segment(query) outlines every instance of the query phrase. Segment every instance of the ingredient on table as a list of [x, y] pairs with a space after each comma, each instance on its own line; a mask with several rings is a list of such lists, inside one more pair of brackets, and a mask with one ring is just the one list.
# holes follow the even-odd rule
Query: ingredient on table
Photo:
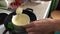
[[10, 3], [11, 8], [14, 9], [15, 9], [22, 5], [25, 1], [26, 0], [15, 0], [14, 2]]
[[9, 8], [8, 7], [8, 5], [6, 1], [4, 0], [0, 0], [0, 8], [5, 9]]

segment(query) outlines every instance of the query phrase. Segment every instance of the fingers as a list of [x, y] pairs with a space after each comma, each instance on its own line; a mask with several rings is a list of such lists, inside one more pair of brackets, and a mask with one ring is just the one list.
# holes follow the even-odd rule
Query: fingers
[[28, 32], [28, 34], [42, 34], [44, 33], [38, 32]]
[[36, 34], [34, 32], [30, 32], [27, 34]]
[[43, 1], [51, 1], [49, 0], [40, 0]]
[[34, 25], [34, 23], [30, 23], [30, 24], [25, 25], [22, 27], [27, 28], [32, 28]]
[[29, 28], [33, 26], [30, 24], [25, 25], [23, 27], [25, 28]]
[[30, 34], [36, 34], [38, 33], [32, 32], [27, 33]]
[[29, 24], [22, 26], [25, 28], [29, 28], [33, 27], [35, 23], [40, 22], [38, 21], [32, 21], [34, 22], [30, 22]]
[[34, 28], [27, 28], [26, 31], [29, 32], [39, 32], [39, 30]]
[[28, 32], [28, 34], [54, 34], [54, 32], [45, 33], [43, 32]]

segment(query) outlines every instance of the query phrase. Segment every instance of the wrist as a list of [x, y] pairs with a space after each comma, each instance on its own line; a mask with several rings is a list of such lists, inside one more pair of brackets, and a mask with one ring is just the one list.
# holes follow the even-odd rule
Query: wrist
[[54, 31], [56, 31], [56, 25], [55, 27], [56, 23], [54, 19], [50, 19], [53, 24], [52, 26], [53, 26]]
[[60, 19], [53, 19], [55, 23], [55, 31], [60, 31]]

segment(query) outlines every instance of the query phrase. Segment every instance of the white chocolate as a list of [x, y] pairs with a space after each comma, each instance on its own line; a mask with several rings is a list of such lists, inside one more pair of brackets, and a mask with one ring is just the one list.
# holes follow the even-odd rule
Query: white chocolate
[[19, 26], [23, 26], [27, 24], [29, 24], [30, 20], [29, 16], [25, 14], [19, 14], [21, 15], [17, 15], [13, 16], [12, 21], [13, 24]]
[[17, 14], [22, 14], [23, 8], [22, 7], [18, 7], [16, 11]]

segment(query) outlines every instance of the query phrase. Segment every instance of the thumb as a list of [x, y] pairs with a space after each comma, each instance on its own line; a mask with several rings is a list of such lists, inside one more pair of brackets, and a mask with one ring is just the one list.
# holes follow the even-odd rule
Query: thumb
[[34, 25], [31, 23], [26, 25], [22, 26], [25, 28], [30, 28]]
[[43, 1], [51, 1], [49, 0], [40, 0]]

